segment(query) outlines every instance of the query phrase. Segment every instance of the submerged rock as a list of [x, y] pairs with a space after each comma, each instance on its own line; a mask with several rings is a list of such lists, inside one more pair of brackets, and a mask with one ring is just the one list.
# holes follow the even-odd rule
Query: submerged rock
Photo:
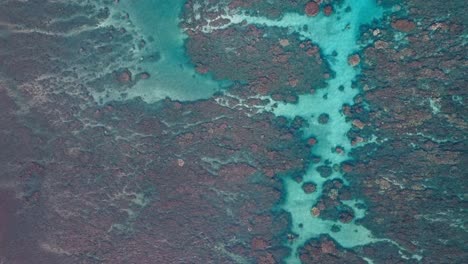
[[329, 16], [333, 13], [333, 7], [330, 5], [326, 5], [323, 10], [324, 15]]
[[324, 177], [325, 178], [329, 177], [330, 175], [331, 177], [332, 172], [332, 168], [329, 166], [320, 166], [315, 169], [319, 172], [320, 176]]
[[354, 126], [359, 129], [363, 129], [365, 127], [365, 123], [364, 123], [360, 120], [358, 119], [356, 119], [352, 121], [353, 126]]
[[358, 65], [359, 65], [360, 61], [360, 56], [357, 54], [355, 54], [351, 56], [348, 59], [348, 64], [354, 67]]
[[303, 191], [307, 194], [308, 194], [312, 193], [316, 191], [316, 184], [315, 184], [311, 182], [307, 182], [302, 185], [302, 187]]
[[318, 122], [321, 124], [327, 124], [329, 120], [329, 115], [325, 113], [324, 113], [320, 114], [320, 115], [318, 119]]
[[407, 33], [413, 31], [416, 27], [415, 23], [413, 21], [405, 19], [400, 19], [393, 21], [391, 25], [392, 27], [393, 28], [399, 31]]
[[132, 81], [132, 76], [131, 72], [127, 69], [126, 69], [118, 73], [117, 80], [121, 83], [127, 83]]
[[149, 79], [150, 78], [150, 74], [146, 72], [142, 72], [144, 73], [140, 73], [139, 76], [140, 79]]
[[319, 10], [319, 5], [314, 1], [310, 1], [312, 2], [307, 3], [305, 7], [305, 13], [309, 16], [316, 16], [318, 14]]
[[307, 142], [307, 143], [309, 146], [313, 146], [317, 143], [317, 139], [314, 137], [310, 138], [309, 138]]

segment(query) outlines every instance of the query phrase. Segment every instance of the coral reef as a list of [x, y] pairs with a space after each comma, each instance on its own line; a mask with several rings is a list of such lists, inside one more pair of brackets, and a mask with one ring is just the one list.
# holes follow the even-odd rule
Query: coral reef
[[[295, 263], [464, 263], [466, 256], [466, 119], [466, 23], [463, 1], [381, 0], [382, 22], [354, 21], [351, 26], [340, 20], [355, 11], [346, 6], [350, 2], [325, 0], [261, 1], [257, 0], [207, 1], [189, 0], [181, 4], [180, 30], [173, 38], [180, 42], [174, 55], [181, 64], [170, 65], [184, 79], [184, 90], [176, 90], [177, 82], [157, 82], [165, 77], [159, 71], [171, 54], [160, 47], [158, 36], [142, 32], [126, 1], [46, 1], [0, 1], [0, 237], [0, 263]], [[355, 48], [327, 45], [305, 21], [330, 21], [346, 34], [359, 36]], [[161, 86], [142, 92], [145, 83], [171, 85], [168, 93], [160, 93]], [[325, 231], [317, 235], [309, 226], [314, 224]], [[228, 88], [220, 83], [229, 79]]]

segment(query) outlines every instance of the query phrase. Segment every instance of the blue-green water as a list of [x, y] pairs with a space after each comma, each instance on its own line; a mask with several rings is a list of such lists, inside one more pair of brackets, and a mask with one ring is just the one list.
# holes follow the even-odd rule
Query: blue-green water
[[[276, 115], [292, 119], [299, 116], [307, 120], [310, 125], [304, 132], [305, 137], [315, 136], [318, 141], [311, 154], [322, 158], [320, 163], [311, 165], [303, 177], [304, 181], [313, 182], [318, 186], [316, 192], [309, 194], [303, 192], [301, 184], [289, 178], [284, 179], [286, 200], [281, 207], [292, 215], [292, 231], [300, 236], [290, 246], [293, 252], [285, 261], [293, 264], [300, 263], [298, 256], [298, 249], [311, 239], [326, 234], [332, 237], [337, 243], [346, 248], [350, 248], [380, 241], [393, 242], [383, 238], [377, 238], [365, 227], [356, 222], [365, 216], [366, 211], [358, 208], [359, 200], [351, 200], [344, 203], [353, 208], [356, 218], [349, 223], [322, 219], [311, 214], [311, 210], [321, 196], [324, 183], [332, 179], [340, 179], [347, 183], [341, 172], [335, 170], [329, 178], [321, 177], [316, 169], [327, 162], [334, 166], [350, 159], [348, 153], [354, 148], [346, 135], [352, 126], [341, 112], [343, 104], [352, 105], [354, 97], [359, 93], [359, 89], [353, 88], [352, 84], [360, 72], [359, 66], [353, 66], [348, 63], [348, 58], [362, 49], [358, 42], [360, 27], [382, 18], [384, 10], [378, 6], [375, 0], [348, 0], [329, 17], [321, 14], [312, 18], [303, 14], [289, 13], [276, 20], [239, 13], [220, 15], [232, 22], [218, 28], [209, 26], [201, 28], [206, 34], [221, 28], [243, 23], [272, 27], [288, 28], [290, 33], [297, 33], [304, 39], [310, 40], [319, 46], [335, 75], [328, 83], [327, 87], [314, 93], [300, 96], [297, 105], [278, 102], [275, 108], [266, 107], [265, 111], [271, 111]], [[183, 101], [207, 98], [220, 89], [223, 83], [212, 80], [209, 76], [202, 76], [196, 73], [184, 51], [184, 41], [186, 37], [179, 27], [179, 16], [184, 0], [165, 1], [161, 0], [145, 0], [133, 2], [127, 0], [120, 3], [118, 10], [128, 12], [134, 30], [151, 40], [148, 44], [150, 51], [144, 52], [157, 52], [162, 56], [158, 62], [139, 62], [140, 69], [150, 73], [152, 78], [141, 81], [134, 87], [126, 91], [128, 98], [140, 97], [147, 102], [156, 102], [166, 97]], [[323, 113], [329, 114], [330, 120], [327, 124], [319, 124], [317, 117]], [[106, 92], [110, 95], [109, 99], [120, 100], [120, 92]], [[331, 151], [339, 145], [346, 151], [342, 154]], [[340, 226], [340, 232], [332, 232], [332, 226]], [[102, 98], [103, 94], [98, 94], [97, 98]]]
[[[301, 38], [310, 40], [319, 46], [335, 74], [334, 78], [329, 81], [327, 87], [318, 91], [314, 94], [300, 95], [298, 104], [292, 104], [277, 102], [278, 106], [266, 109], [278, 116], [284, 116], [291, 119], [299, 116], [307, 120], [310, 126], [304, 130], [305, 137], [314, 136], [318, 142], [313, 149], [311, 155], [320, 156], [322, 162], [310, 165], [303, 178], [305, 182], [313, 182], [317, 185], [317, 189], [314, 193], [306, 194], [302, 189], [302, 184], [290, 178], [284, 178], [286, 198], [282, 208], [292, 215], [292, 232], [299, 234], [298, 238], [288, 245], [292, 250], [292, 254], [286, 259], [286, 263], [299, 264], [298, 249], [312, 238], [317, 238], [321, 235], [326, 234], [332, 237], [337, 243], [346, 248], [351, 248], [381, 241], [396, 243], [387, 239], [375, 237], [370, 230], [356, 222], [365, 216], [365, 210], [359, 209], [359, 205], [363, 201], [353, 200], [343, 202], [354, 210], [355, 219], [349, 223], [342, 223], [338, 221], [325, 220], [311, 214], [311, 210], [321, 197], [324, 183], [329, 180], [340, 179], [348, 184], [341, 171], [334, 171], [329, 178], [321, 177], [316, 168], [327, 163], [339, 166], [342, 162], [350, 159], [349, 152], [356, 146], [352, 146], [347, 136], [347, 132], [351, 129], [351, 123], [347, 121], [341, 110], [344, 104], [352, 105], [354, 97], [359, 94], [359, 89], [353, 88], [352, 83], [357, 77], [360, 72], [359, 66], [353, 66], [348, 63], [348, 58], [360, 51], [363, 47], [358, 44], [360, 27], [382, 18], [384, 10], [373, 0], [350, 0], [345, 2], [332, 16], [328, 17], [322, 14], [315, 17], [310, 17], [303, 14], [291, 13], [285, 14], [281, 19], [273, 20], [265, 17], [251, 16], [244, 14], [228, 14], [223, 16], [231, 21], [231, 24], [239, 24], [245, 21], [250, 24], [273, 27], [287, 28], [290, 32], [299, 34]], [[323, 113], [329, 114], [330, 119], [327, 124], [320, 124], [317, 117]], [[207, 26], [202, 30], [206, 32], [212, 32], [218, 28]], [[342, 147], [346, 153], [342, 154], [333, 151], [338, 146]], [[332, 226], [340, 226], [340, 232], [332, 232]], [[373, 261], [366, 258], [369, 263]], [[306, 25], [308, 30], [303, 30]], [[340, 90], [340, 86], [345, 88]]]
[[[186, 36], [179, 26], [181, 9], [186, 0], [142, 0], [136, 1], [122, 0], [112, 11], [115, 16], [121, 16], [128, 12], [129, 22], [121, 26], [137, 31], [148, 42], [144, 50], [133, 49], [136, 56], [143, 58], [136, 66], [141, 70], [130, 69], [135, 74], [142, 71], [148, 72], [152, 78], [138, 81], [135, 86], [124, 92], [128, 95], [124, 98], [120, 97], [122, 92], [109, 89], [102, 93], [95, 93], [94, 97], [105, 101], [126, 99], [140, 97], [146, 102], [151, 103], [168, 97], [174, 100], [188, 101], [208, 98], [228, 84], [228, 82], [219, 82], [214, 80], [208, 75], [201, 75], [196, 72], [193, 65], [191, 65], [184, 48], [184, 43]], [[158, 61], [148, 61], [142, 60], [148, 54], [159, 54], [160, 58]], [[109, 26], [114, 21], [109, 21]]]

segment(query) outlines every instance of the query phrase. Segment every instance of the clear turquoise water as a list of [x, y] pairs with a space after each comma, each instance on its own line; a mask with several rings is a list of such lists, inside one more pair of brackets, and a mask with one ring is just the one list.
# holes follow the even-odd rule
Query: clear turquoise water
[[[311, 164], [303, 177], [305, 182], [314, 182], [317, 186], [316, 192], [309, 194], [303, 193], [302, 184], [290, 178], [284, 178], [286, 200], [281, 207], [292, 215], [292, 232], [300, 236], [289, 245], [293, 252], [285, 261], [292, 264], [300, 264], [298, 249], [309, 240], [324, 234], [331, 236], [337, 243], [346, 248], [350, 248], [380, 241], [389, 240], [374, 237], [371, 231], [356, 222], [365, 216], [365, 210], [358, 209], [359, 200], [346, 201], [345, 204], [353, 208], [356, 217], [351, 223], [342, 223], [338, 221], [324, 220], [319, 217], [312, 216], [311, 209], [317, 202], [321, 196], [324, 183], [328, 180], [335, 179], [340, 179], [347, 183], [341, 172], [335, 170], [329, 178], [321, 177], [315, 168], [329, 162], [333, 166], [350, 159], [349, 154], [341, 155], [331, 150], [340, 145], [348, 153], [353, 149], [346, 134], [351, 128], [351, 124], [347, 122], [341, 111], [343, 104], [352, 105], [354, 97], [359, 93], [359, 89], [352, 88], [352, 82], [355, 81], [360, 71], [359, 67], [353, 67], [348, 64], [348, 57], [358, 52], [363, 48], [358, 45], [359, 27], [381, 18], [383, 14], [383, 9], [377, 5], [376, 0], [348, 0], [332, 16], [328, 17], [321, 14], [315, 17], [309, 17], [302, 14], [292, 13], [286, 14], [280, 19], [274, 20], [264, 17], [255, 17], [243, 14], [225, 15], [231, 22], [237, 24], [246, 21], [251, 24], [273, 27], [287, 28], [290, 32], [299, 34], [301, 38], [310, 40], [319, 46], [335, 75], [333, 79], [329, 80], [327, 87], [318, 91], [314, 94], [300, 95], [298, 104], [291, 104], [278, 102], [278, 107], [269, 110], [278, 116], [284, 116], [290, 119], [300, 116], [307, 120], [310, 125], [304, 132], [306, 138], [312, 136], [316, 137], [318, 142], [313, 149], [311, 155], [320, 156], [322, 161], [317, 164]], [[329, 114], [330, 119], [327, 124], [319, 124], [318, 116], [323, 113]], [[332, 226], [340, 226], [340, 232], [331, 232]], [[206, 33], [217, 29], [205, 27]], [[347, 6], [351, 8], [349, 12], [344, 11]], [[344, 87], [343, 91], [338, 90], [340, 86]], [[307, 30], [302, 29], [307, 25]]]
[[[350, 158], [347, 153], [353, 149], [345, 133], [351, 129], [351, 125], [340, 111], [345, 103], [352, 105], [354, 98], [360, 91], [352, 88], [352, 83], [356, 78], [360, 71], [358, 67], [353, 67], [348, 64], [348, 57], [362, 49], [356, 44], [359, 33], [359, 27], [381, 17], [384, 11], [377, 6], [375, 0], [354, 0], [345, 2], [342, 9], [337, 10], [333, 16], [327, 17], [323, 15], [311, 18], [294, 14], [286, 16], [281, 20], [283, 25], [308, 25], [308, 30], [300, 33], [304, 38], [309, 39], [318, 44], [330, 64], [331, 68], [335, 73], [335, 77], [328, 82], [328, 87], [312, 95], [301, 96], [297, 105], [287, 104], [281, 104], [273, 113], [293, 118], [298, 115], [308, 120], [310, 126], [305, 132], [305, 137], [315, 136], [318, 141], [311, 154], [322, 157], [321, 162], [310, 166], [306, 173], [303, 177], [305, 181], [311, 181], [317, 183], [317, 192], [310, 194], [305, 194], [301, 189], [301, 185], [290, 179], [284, 179], [287, 191], [286, 198], [283, 208], [291, 213], [293, 221], [292, 231], [299, 234], [299, 238], [291, 246], [293, 253], [285, 262], [290, 263], [300, 263], [297, 253], [297, 249], [310, 239], [326, 233], [342, 246], [348, 248], [363, 245], [383, 240], [373, 236], [371, 231], [355, 221], [365, 216], [365, 211], [357, 209], [358, 200], [353, 200], [346, 203], [354, 210], [356, 217], [352, 222], [344, 224], [337, 221], [325, 220], [311, 215], [311, 208], [318, 200], [322, 194], [323, 183], [330, 179], [341, 179], [346, 183], [341, 172], [336, 171], [327, 179], [320, 176], [316, 169], [327, 161], [337, 165]], [[317, 117], [324, 112], [330, 116], [330, 121], [324, 125], [318, 123]], [[344, 148], [346, 154], [342, 155], [332, 151], [337, 145]], [[330, 231], [334, 225], [341, 227], [339, 232]], [[350, 12], [343, 11], [346, 6], [352, 7]], [[344, 87], [343, 91], [338, 90], [340, 86]], [[338, 54], [332, 57], [333, 52]], [[303, 227], [299, 227], [300, 223]]]
[[[141, 0], [137, 1], [123, 0], [115, 7], [114, 13], [128, 13], [132, 24], [131, 28], [135, 30], [147, 40], [146, 50], [142, 51], [135, 50], [135, 53], [141, 53], [141, 58], [148, 54], [159, 53], [161, 57], [158, 62], [141, 60], [137, 65], [142, 70], [133, 72], [147, 71], [151, 76], [148, 80], [141, 80], [132, 88], [126, 91], [127, 95], [126, 99], [140, 97], [146, 102], [151, 103], [168, 97], [174, 100], [189, 101], [208, 98], [221, 89], [229, 84], [229, 82], [221, 82], [213, 80], [209, 75], [201, 75], [197, 73], [186, 54], [184, 47], [184, 42], [187, 37], [179, 27], [181, 9], [186, 0]], [[105, 101], [112, 100], [121, 100], [120, 95], [123, 91], [113, 91], [108, 90], [103, 94], [95, 94], [95, 98], [104, 98], [105, 94], [109, 96]]]

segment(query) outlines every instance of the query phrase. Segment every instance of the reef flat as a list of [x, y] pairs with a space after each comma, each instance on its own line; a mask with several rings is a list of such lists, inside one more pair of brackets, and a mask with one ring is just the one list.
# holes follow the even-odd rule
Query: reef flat
[[198, 1], [127, 0], [73, 1], [50, 0], [8, 1], [0, 2], [0, 244], [0, 263], [242, 263], [464, 263], [466, 256], [466, 129], [466, 24], [463, 1], [373, 0], [302, 0], [280, 1], [240, 0]]

